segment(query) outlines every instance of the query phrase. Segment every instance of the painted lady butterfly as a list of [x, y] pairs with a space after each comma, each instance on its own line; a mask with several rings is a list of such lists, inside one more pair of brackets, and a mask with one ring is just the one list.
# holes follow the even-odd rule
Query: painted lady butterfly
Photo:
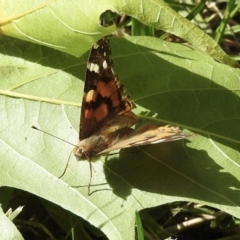
[[173, 127], [168, 125], [164, 126], [159, 126], [152, 124], [146, 124], [135, 130], [130, 127], [139, 122], [139, 118], [131, 110], [137, 106], [129, 100], [129, 96], [124, 94], [124, 87], [119, 81], [117, 76], [113, 70], [113, 62], [111, 58], [111, 51], [108, 38], [103, 38], [93, 45], [88, 59], [85, 84], [83, 96], [80, 125], [79, 142], [72, 152], [80, 159], [86, 159], [90, 162], [91, 176], [92, 178], [92, 172], [91, 161], [94, 156], [104, 154], [113, 150], [137, 146], [183, 139], [190, 136], [190, 134], [185, 134], [180, 131], [178, 127]]

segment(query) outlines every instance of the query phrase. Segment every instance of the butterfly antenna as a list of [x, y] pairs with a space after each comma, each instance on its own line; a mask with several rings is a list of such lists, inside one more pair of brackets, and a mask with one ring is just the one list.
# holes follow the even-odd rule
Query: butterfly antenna
[[54, 134], [51, 134], [40, 129], [34, 126], [31, 126], [31, 128], [32, 128], [39, 131], [51, 136], [58, 139], [71, 145], [76, 146], [76, 145], [69, 142], [63, 139], [53, 135]]
[[[31, 128], [32, 128], [39, 131], [51, 136], [60, 140], [76, 147], [77, 146], [63, 139], [53, 135], [38, 128], [34, 126], [31, 126]], [[62, 178], [66, 171], [70, 161], [70, 156], [71, 158], [72, 150], [70, 154], [71, 155], [69, 155], [67, 163], [62, 174], [58, 177], [59, 179]]]

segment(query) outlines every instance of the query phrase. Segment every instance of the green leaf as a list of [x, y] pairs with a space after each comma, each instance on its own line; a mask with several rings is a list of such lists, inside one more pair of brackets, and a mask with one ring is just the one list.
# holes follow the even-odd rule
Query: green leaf
[[87, 52], [79, 59], [42, 46], [5, 38], [1, 39], [0, 57], [2, 64], [0, 71], [1, 76], [0, 87], [0, 113], [1, 117], [0, 132], [0, 185], [23, 189], [58, 205], [82, 217], [101, 230], [111, 239], [134, 239], [135, 211], [175, 201], [194, 201], [218, 208], [240, 218], [239, 205], [239, 175], [237, 170], [239, 165], [240, 122], [239, 81], [240, 71], [216, 62], [205, 53], [193, 47], [170, 43], [149, 37], [133, 37], [125, 39], [114, 37], [111, 41], [115, 71], [137, 105], [136, 111], [145, 120], [179, 125], [193, 131], [196, 135], [186, 140], [147, 146], [137, 149], [120, 150], [119, 155], [104, 156], [92, 164], [97, 174], [93, 176], [91, 191], [93, 195], [87, 196], [87, 186], [89, 182], [89, 165], [87, 161], [78, 162], [71, 156], [70, 164], [62, 179], [58, 179], [65, 167], [72, 146], [29, 128], [33, 125], [75, 144], [78, 140], [79, 121], [80, 109], [75, 105], [80, 105], [87, 58]]
[[0, 2], [0, 9], [5, 9], [1, 14], [0, 24], [2, 33], [24, 40], [43, 45], [77, 56], [82, 55], [86, 50], [90, 48], [90, 45], [102, 37], [112, 33], [115, 29], [115, 25], [107, 27], [101, 26], [100, 21], [101, 17], [104, 12], [109, 11], [130, 15], [146, 25], [160, 29], [180, 37], [202, 50], [206, 52], [215, 59], [234, 67], [239, 67], [238, 63], [229, 57], [212, 38], [188, 20], [177, 13], [162, 0], [156, 1], [127, 1], [123, 2], [119, 0], [107, 0], [103, 1], [95, 0], [73, 0], [69, 2], [62, 0], [55, 1], [51, 0], [45, 2], [37, 1], [26, 3], [26, 1], [20, 0], [17, 6], [5, 1]]
[[136, 210], [135, 216], [136, 214], [136, 223], [137, 235], [137, 239], [142, 240], [144, 240], [144, 232], [143, 230], [141, 218], [138, 212]]
[[204, 51], [214, 58], [224, 63], [234, 67], [239, 67], [239, 64], [228, 56], [214, 40], [207, 34], [196, 26], [190, 21], [183, 17], [177, 13], [166, 3], [162, 0], [154, 1], [130, 1], [132, 0], [121, 2], [123, 1], [118, 1], [106, 0], [104, 1], [114, 6], [118, 13], [124, 13], [133, 17], [145, 24], [165, 31], [180, 37], [186, 40], [193, 45]]
[[0, 239], [9, 240], [15, 239], [18, 240], [23, 240], [23, 238], [19, 232], [16, 227], [12, 222], [4, 213], [2, 210], [2, 208], [0, 208]]
[[4, 9], [4, 12], [1, 12], [0, 27], [1, 25], [1, 32], [9, 36], [15, 37], [23, 40], [43, 45], [77, 56], [79, 56], [88, 49], [89, 49], [92, 43], [106, 35], [110, 34], [115, 28], [115, 24], [107, 28], [101, 26], [99, 22], [100, 16], [109, 6], [102, 3], [97, 0], [84, 0], [80, 1], [74, 0], [67, 2], [63, 0], [48, 0], [44, 2], [40, 0], [32, 2], [28, 2], [21, 0], [14, 4], [4, 1], [0, 1], [0, 9]]

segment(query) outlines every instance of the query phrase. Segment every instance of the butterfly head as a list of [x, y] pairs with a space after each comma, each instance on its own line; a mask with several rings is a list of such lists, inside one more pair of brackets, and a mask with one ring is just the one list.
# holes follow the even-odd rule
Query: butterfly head
[[94, 135], [79, 142], [73, 150], [74, 155], [81, 160], [90, 159], [98, 153], [107, 148], [107, 143], [103, 137], [101, 136], [96, 136]]

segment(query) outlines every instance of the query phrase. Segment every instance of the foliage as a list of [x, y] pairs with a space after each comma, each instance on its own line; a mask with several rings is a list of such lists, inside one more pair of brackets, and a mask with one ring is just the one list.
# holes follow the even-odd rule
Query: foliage
[[[140, 210], [172, 202], [187, 201], [199, 203], [219, 209], [239, 218], [239, 174], [238, 175], [240, 132], [239, 124], [240, 112], [239, 89], [239, 74], [238, 63], [227, 55], [211, 37], [191, 22], [177, 13], [168, 5], [161, 1], [154, 2], [108, 1], [84, 1], [50, 1], [45, 3], [20, 1], [17, 8], [5, 1], [0, 2], [1, 9], [6, 9], [1, 19], [1, 32], [8, 36], [2, 35], [0, 39], [1, 76], [0, 87], [1, 136], [0, 155], [0, 186], [12, 187], [1, 193], [4, 212], [10, 206], [11, 188], [24, 190], [42, 198], [41, 203], [66, 233], [72, 228], [71, 234], [77, 238], [88, 229], [98, 235], [99, 231], [90, 226], [79, 227], [79, 220], [74, 214], [84, 219], [105, 233], [109, 239], [134, 239], [135, 212]], [[121, 38], [115, 37], [111, 39], [112, 54], [115, 71], [138, 107], [136, 111], [143, 120], [166, 124], [178, 125], [196, 134], [187, 140], [143, 147], [139, 149], [122, 150], [113, 155], [103, 156], [93, 164], [96, 174], [93, 178], [90, 197], [86, 194], [89, 180], [89, 165], [87, 161], [77, 162], [72, 155], [65, 175], [59, 180], [70, 153], [72, 146], [29, 128], [34, 125], [73, 144], [77, 144], [79, 124], [79, 112], [88, 52], [92, 43], [104, 36], [111, 34], [116, 28], [115, 24], [104, 27], [99, 24], [99, 18], [107, 10], [132, 16], [132, 35], [137, 32], [141, 35]], [[19, 232], [5, 214], [1, 211], [0, 215], [6, 232], [0, 231], [6, 239], [14, 238], [22, 239]], [[156, 37], [160, 30], [173, 34], [186, 40], [193, 45], [167, 42]], [[190, 10], [191, 16], [198, 21], [202, 5], [196, 6], [178, 5], [179, 10]], [[224, 19], [226, 25], [238, 6], [230, 1]], [[219, 42], [223, 38], [225, 27], [221, 24], [221, 32], [218, 28], [216, 38]], [[27, 204], [22, 210], [28, 209]], [[121, 34], [126, 34], [121, 28]], [[125, 32], [128, 27], [124, 26]]]

